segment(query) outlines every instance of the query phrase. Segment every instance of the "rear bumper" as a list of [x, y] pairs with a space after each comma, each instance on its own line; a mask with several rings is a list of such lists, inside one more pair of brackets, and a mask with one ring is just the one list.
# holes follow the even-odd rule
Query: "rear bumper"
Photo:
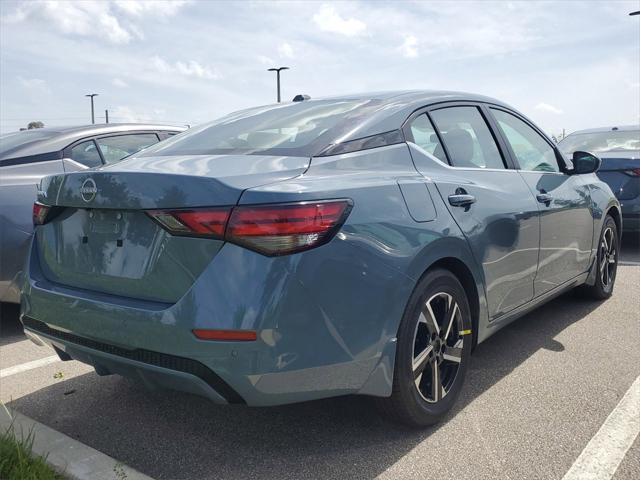
[[[347, 243], [333, 243], [301, 255], [269, 258], [227, 243], [185, 295], [175, 304], [149, 302], [68, 287], [54, 283], [45, 278], [41, 269], [36, 248], [31, 249], [23, 285], [21, 315], [26, 329], [67, 356], [94, 366], [98, 373], [114, 373], [133, 378], [145, 384], [190, 392], [221, 402], [238, 402], [253, 406], [279, 405], [348, 394], [389, 395], [391, 391], [397, 325], [415, 282], [370, 256], [362, 260]], [[246, 342], [202, 341], [191, 332], [195, 329], [244, 329], [258, 331], [258, 340]]]
[[140, 380], [149, 388], [164, 388], [182, 391], [206, 397], [216, 403], [245, 403], [241, 396], [217, 375], [202, 363], [189, 359], [140, 349], [130, 350], [91, 340], [52, 328], [40, 321], [22, 316], [22, 321], [27, 334], [35, 343], [51, 345], [62, 360], [77, 360], [93, 366], [99, 375], [107, 375], [116, 374]]

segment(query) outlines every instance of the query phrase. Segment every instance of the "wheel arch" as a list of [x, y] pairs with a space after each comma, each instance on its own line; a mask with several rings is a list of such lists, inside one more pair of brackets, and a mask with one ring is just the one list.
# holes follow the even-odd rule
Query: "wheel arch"
[[477, 346], [478, 336], [478, 330], [480, 311], [480, 296], [478, 290], [477, 283], [470, 268], [461, 259], [454, 257], [445, 257], [436, 261], [427, 268], [423, 274], [423, 276], [435, 269], [441, 268], [450, 271], [460, 281], [467, 296], [472, 320], [472, 331], [473, 347]]
[[613, 219], [616, 224], [616, 227], [618, 231], [618, 238], [621, 239], [622, 235], [622, 218], [620, 210], [618, 206], [614, 204], [609, 207], [606, 212], [605, 216], [610, 215]]

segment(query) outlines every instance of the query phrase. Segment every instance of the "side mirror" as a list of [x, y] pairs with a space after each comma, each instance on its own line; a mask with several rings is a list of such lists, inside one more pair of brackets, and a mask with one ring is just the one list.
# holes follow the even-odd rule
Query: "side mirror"
[[594, 173], [600, 168], [601, 162], [600, 158], [590, 153], [583, 151], [577, 151], [573, 153], [572, 161], [574, 166], [572, 173], [577, 174], [587, 174]]

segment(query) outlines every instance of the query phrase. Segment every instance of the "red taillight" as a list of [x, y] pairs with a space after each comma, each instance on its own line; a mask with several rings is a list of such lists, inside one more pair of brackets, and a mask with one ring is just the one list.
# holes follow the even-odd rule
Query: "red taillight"
[[267, 255], [272, 256], [298, 252], [319, 246], [329, 241], [344, 221], [351, 207], [351, 202], [346, 199], [337, 201], [313, 202], [292, 204], [274, 205], [242, 206], [234, 208], [230, 217], [225, 237], [229, 241], [241, 245]]
[[254, 341], [257, 339], [257, 335], [256, 331], [250, 330], [221, 330], [199, 329], [195, 329], [191, 331], [198, 339], [205, 340], [230, 341]]
[[182, 210], [155, 210], [146, 212], [164, 228], [174, 235], [200, 236], [221, 239], [241, 245], [269, 256], [281, 255], [298, 252], [319, 246], [329, 241], [344, 222], [353, 204], [350, 200], [333, 200], [316, 202], [303, 202], [292, 204], [277, 204]]
[[204, 236], [222, 239], [230, 213], [230, 208], [222, 208], [183, 210], [158, 210], [146, 212], [170, 232], [177, 235]]
[[640, 176], [640, 168], [632, 168], [634, 169], [629, 169], [624, 171], [627, 175], [634, 176]]
[[42, 225], [45, 223], [51, 207], [37, 202], [33, 203], [33, 225]]

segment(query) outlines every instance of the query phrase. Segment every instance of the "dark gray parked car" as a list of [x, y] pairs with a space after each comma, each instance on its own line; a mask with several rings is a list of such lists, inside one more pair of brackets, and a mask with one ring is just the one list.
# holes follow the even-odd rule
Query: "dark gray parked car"
[[597, 173], [598, 177], [608, 184], [621, 204], [623, 221], [623, 231], [628, 232], [640, 232], [640, 125], [635, 126], [609, 127], [577, 131], [564, 138], [558, 145], [562, 152], [569, 157], [576, 151], [590, 151], [602, 159], [602, 165]]
[[113, 163], [184, 130], [181, 126], [138, 124], [107, 124], [71, 127], [35, 129], [0, 135], [0, 302], [19, 303], [19, 288], [17, 282], [32, 231], [32, 209], [36, 194], [36, 186], [43, 176], [81, 170]]

